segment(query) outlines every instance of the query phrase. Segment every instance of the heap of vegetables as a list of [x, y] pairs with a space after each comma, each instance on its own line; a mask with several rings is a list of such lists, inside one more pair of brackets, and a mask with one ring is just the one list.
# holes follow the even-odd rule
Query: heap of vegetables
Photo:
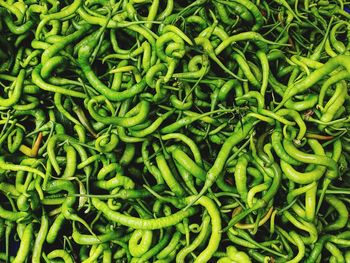
[[348, 165], [350, 158], [350, 101], [348, 93], [350, 74], [350, 15], [343, 0], [302, 1], [294, 0], [195, 0], [119, 0], [56, 1], [52, 0], [0, 0], [0, 259], [4, 262], [178, 262], [309, 262], [350, 262], [350, 234], [349, 211], [350, 179]]

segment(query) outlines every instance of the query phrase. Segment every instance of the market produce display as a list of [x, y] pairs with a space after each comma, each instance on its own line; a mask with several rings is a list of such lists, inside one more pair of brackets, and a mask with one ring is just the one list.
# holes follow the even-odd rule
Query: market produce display
[[350, 262], [350, 176], [348, 166], [350, 159], [350, 100], [349, 96], [350, 64], [350, 16], [348, 2], [340, 0], [253, 0], [119, 0], [58, 1], [54, 0], [0, 0], [0, 262], [140, 262], [207, 262], [230, 263], [265, 262]]

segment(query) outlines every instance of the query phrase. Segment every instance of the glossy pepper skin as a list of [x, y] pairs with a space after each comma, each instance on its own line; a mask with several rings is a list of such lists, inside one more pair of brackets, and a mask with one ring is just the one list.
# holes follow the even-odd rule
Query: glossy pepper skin
[[[350, 232], [348, 221], [350, 141], [350, 102], [348, 89], [350, 77], [350, 15], [345, 1], [234, 0], [158, 1], [139, 0], [39, 1], [0, 0], [0, 261], [9, 262], [178, 262], [349, 262]], [[13, 251], [13, 240], [18, 243], [19, 251]]]

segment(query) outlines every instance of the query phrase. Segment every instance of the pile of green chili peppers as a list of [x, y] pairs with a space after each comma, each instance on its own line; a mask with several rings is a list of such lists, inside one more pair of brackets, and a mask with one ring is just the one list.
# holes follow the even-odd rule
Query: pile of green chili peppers
[[350, 225], [349, 221], [350, 193], [350, 99], [348, 94], [350, 75], [350, 14], [343, 10], [348, 2], [340, 0], [163, 0], [64, 0], [0, 0], [0, 262], [84, 262], [158, 262], [208, 262], [231, 263], [266, 262], [313, 262], [350, 263]]

